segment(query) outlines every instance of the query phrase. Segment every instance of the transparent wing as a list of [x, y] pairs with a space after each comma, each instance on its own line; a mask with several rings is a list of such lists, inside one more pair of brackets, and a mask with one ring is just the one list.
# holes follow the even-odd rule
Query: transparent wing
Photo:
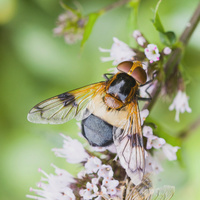
[[170, 200], [173, 196], [175, 192], [175, 188], [174, 186], [170, 186], [166, 185], [160, 188], [155, 189], [155, 191], [152, 197], [152, 200]]
[[116, 147], [118, 156], [119, 156], [120, 162], [123, 168], [125, 168], [127, 175], [131, 178], [132, 182], [136, 185], [140, 184], [144, 174], [145, 161], [144, 156], [143, 140], [140, 122], [140, 118], [138, 106], [136, 101], [133, 102], [127, 105], [127, 110], [129, 111], [127, 116], [121, 123], [124, 125], [118, 128], [114, 128], [113, 137], [114, 143]]
[[28, 114], [27, 119], [31, 122], [35, 123], [50, 124], [61, 124], [66, 122], [74, 118], [82, 119], [84, 111], [85, 111], [87, 105], [94, 96], [99, 93], [105, 91], [105, 82], [100, 82], [74, 90], [61, 94], [41, 102], [32, 108]]

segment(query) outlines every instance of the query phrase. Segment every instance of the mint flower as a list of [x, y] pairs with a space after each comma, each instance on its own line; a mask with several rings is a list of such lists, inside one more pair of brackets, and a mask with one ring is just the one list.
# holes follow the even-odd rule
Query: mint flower
[[146, 163], [145, 172], [146, 173], [153, 173], [158, 174], [163, 171], [163, 168], [161, 164], [161, 161], [157, 155], [152, 156], [151, 154], [146, 152], [146, 160], [145, 165]]
[[58, 17], [57, 26], [53, 31], [55, 36], [64, 36], [65, 42], [69, 44], [72, 44], [78, 41], [78, 40], [82, 40], [85, 26], [87, 22], [87, 18], [82, 17], [80, 12], [74, 10], [73, 12], [71, 8], [71, 10], [67, 10], [66, 12], [62, 14]]
[[147, 43], [146, 39], [145, 39], [139, 30], [135, 30], [133, 33], [133, 36], [138, 44], [143, 47], [145, 47]]
[[151, 149], [152, 147], [156, 149], [159, 149], [160, 148], [166, 143], [164, 139], [162, 138], [156, 137], [158, 136], [153, 135], [153, 131], [151, 127], [147, 126], [144, 126], [143, 129], [143, 137], [144, 135], [147, 139], [147, 142], [146, 149]]
[[62, 134], [60, 135], [64, 138], [64, 142], [63, 147], [62, 149], [55, 148], [51, 150], [54, 151], [56, 156], [66, 158], [67, 162], [72, 163], [80, 163], [87, 160], [89, 157], [89, 156], [86, 152], [83, 146], [78, 140], [70, 138], [69, 136], [66, 136]]
[[181, 148], [177, 146], [174, 147], [169, 144], [164, 144], [162, 147], [163, 152], [165, 156], [166, 156], [168, 160], [173, 161], [173, 160], [177, 160], [176, 152], [179, 151], [177, 150]]
[[145, 48], [144, 52], [146, 56], [150, 61], [150, 63], [152, 63], [156, 61], [159, 61], [160, 57], [159, 51], [156, 45], [154, 44], [149, 44], [148, 43], [147, 48]]
[[95, 173], [100, 169], [102, 162], [101, 160], [96, 157], [90, 157], [87, 161], [85, 165], [86, 172], [89, 174], [91, 173]]
[[104, 49], [100, 47], [99, 50], [102, 52], [106, 52], [110, 53], [110, 57], [101, 57], [101, 60], [104, 62], [109, 61], [113, 61], [113, 65], [117, 65], [122, 62], [125, 61], [129, 61], [133, 60], [133, 58], [136, 54], [127, 44], [121, 41], [115, 37], [113, 39], [114, 43], [112, 45], [111, 49]]
[[75, 196], [71, 188], [70, 189], [70, 184], [74, 183], [75, 181], [72, 175], [68, 173], [68, 172], [64, 170], [59, 168], [52, 164], [52, 165], [55, 169], [55, 171], [56, 175], [51, 174], [49, 175], [44, 171], [41, 169], [39, 169], [39, 173], [40, 171], [44, 176], [38, 184], [39, 189], [36, 189], [30, 188], [30, 191], [35, 193], [37, 196], [31, 195], [27, 195], [25, 196], [32, 199], [45, 200], [75, 200]]
[[97, 173], [99, 177], [108, 178], [106, 179], [112, 178], [114, 174], [112, 169], [110, 165], [104, 165], [106, 164], [102, 165], [99, 169], [98, 173]]
[[185, 92], [183, 92], [180, 90], [179, 90], [172, 103], [169, 107], [170, 112], [171, 111], [174, 110], [176, 110], [175, 120], [178, 122], [180, 121], [179, 117], [179, 113], [184, 113], [186, 110], [188, 113], [192, 112], [191, 108], [189, 106], [188, 101], [189, 97], [187, 96]]
[[87, 182], [86, 187], [86, 189], [81, 189], [79, 193], [80, 195], [81, 196], [82, 196], [84, 200], [89, 200], [95, 197], [97, 197], [98, 187], [96, 185], [89, 182]]
[[167, 55], [171, 54], [172, 50], [170, 49], [172, 48], [166, 47], [163, 49], [163, 53], [166, 55]]

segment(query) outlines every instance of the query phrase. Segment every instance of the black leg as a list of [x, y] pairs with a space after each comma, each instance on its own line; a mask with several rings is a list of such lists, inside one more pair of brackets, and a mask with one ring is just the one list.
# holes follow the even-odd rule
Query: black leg
[[139, 101], [140, 100], [146, 101], [144, 100], [149, 101], [153, 100], [152, 99], [151, 95], [149, 94], [148, 90], [152, 85], [152, 83], [156, 76], [157, 72], [157, 71], [153, 73], [152, 77], [153, 78], [145, 83], [146, 84], [140, 85], [140, 87], [144, 86], [148, 84], [150, 84], [145, 90], [145, 91], [149, 97], [150, 98], [144, 98], [139, 96], [137, 97]]
[[145, 98], [138, 96], [137, 95], [137, 100], [146, 101], [151, 101], [152, 99], [152, 98], [149, 93], [147, 93], [150, 97], [149, 98]]
[[152, 99], [151, 95], [149, 94], [148, 90], [152, 85], [151, 83], [145, 90], [145, 91], [149, 98], [146, 98], [140, 97], [140, 92], [138, 92], [138, 94], [136, 96], [138, 100], [147, 101], [151, 101]]

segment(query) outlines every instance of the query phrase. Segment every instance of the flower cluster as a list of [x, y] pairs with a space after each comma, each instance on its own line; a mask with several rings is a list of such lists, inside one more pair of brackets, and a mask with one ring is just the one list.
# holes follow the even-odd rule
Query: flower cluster
[[144, 48], [144, 52], [138, 50], [130, 47], [125, 43], [121, 41], [115, 37], [113, 39], [114, 43], [112, 45], [111, 49], [106, 49], [100, 48], [98, 49], [102, 52], [106, 52], [110, 53], [110, 57], [101, 57], [101, 60], [104, 62], [109, 61], [113, 61], [113, 65], [117, 65], [122, 62], [125, 61], [129, 61], [138, 60], [145, 61], [145, 59], [147, 59], [152, 63], [160, 60], [160, 55], [158, 47], [154, 44], [148, 44], [146, 40], [139, 31], [134, 31], [133, 35], [136, 40], [140, 46], [141, 46]]
[[[41, 169], [39, 170], [44, 176], [37, 185], [39, 189], [30, 189], [31, 192], [35, 192], [35, 195], [27, 195], [28, 198], [42, 200], [55, 200], [59, 199], [64, 200], [70, 200], [81, 199], [86, 200], [93, 199], [97, 200], [110, 199], [121, 199], [122, 186], [124, 181], [125, 171], [121, 166], [119, 162], [116, 158], [116, 150], [114, 145], [107, 147], [89, 147], [90, 150], [86, 149], [77, 139], [73, 139], [68, 136], [61, 134], [64, 139], [62, 148], [56, 148], [52, 149], [56, 156], [64, 158], [69, 163], [76, 164], [80, 164], [84, 167], [77, 175], [77, 177], [74, 177], [64, 169], [61, 169], [52, 164], [55, 169], [55, 175], [51, 174], [49, 175]], [[161, 162], [165, 156], [168, 160], [176, 160], [176, 153], [179, 147], [173, 147], [165, 142], [165, 140], [154, 135], [151, 127], [143, 125], [143, 136], [147, 138], [146, 153], [146, 174], [152, 174], [161, 172], [163, 169], [161, 165]], [[147, 109], [140, 112], [141, 121], [142, 126], [149, 113]], [[142, 184], [137, 187], [142, 187]]]
[[43, 177], [39, 183], [37, 185], [39, 189], [36, 189], [30, 188], [30, 191], [35, 193], [37, 196], [30, 195], [26, 195], [26, 197], [33, 199], [44, 200], [51, 200], [49, 199], [56, 200], [56, 199], [63, 200], [74, 200], [76, 199], [74, 194], [71, 188], [70, 187], [71, 184], [75, 183], [75, 180], [72, 175], [67, 172], [66, 170], [62, 169], [59, 168], [52, 164], [52, 165], [55, 169], [55, 171], [56, 175], [51, 174], [49, 175], [41, 169], [39, 169], [39, 173], [40, 172], [46, 177]]
[[[38, 196], [31, 195], [27, 195], [27, 197], [32, 199], [47, 200], [55, 200], [59, 199], [64, 200], [73, 200], [78, 198], [85, 200], [93, 199], [100, 200], [102, 196], [110, 198], [114, 197], [118, 197], [120, 189], [119, 188], [119, 181], [114, 179], [114, 173], [111, 165], [104, 164], [108, 158], [112, 153], [100, 154], [104, 155], [105, 159], [100, 159], [94, 155], [94, 152], [90, 152], [84, 149], [83, 145], [77, 140], [61, 134], [64, 140], [63, 148], [59, 149], [55, 148], [53, 150], [56, 156], [62, 157], [66, 159], [70, 163], [76, 164], [80, 163], [83, 165], [84, 169], [78, 173], [76, 178], [74, 177], [65, 170], [59, 168], [52, 164], [55, 169], [55, 175], [51, 174], [49, 175], [41, 169], [38, 170], [45, 176], [37, 185], [39, 189], [35, 189], [31, 188], [30, 191], [34, 192]], [[101, 151], [107, 152], [106, 151], [105, 147]], [[115, 161], [113, 161], [113, 166], [115, 166]]]
[[86, 184], [86, 188], [85, 189], [81, 189], [79, 193], [82, 198], [83, 196], [83, 199], [101, 199], [101, 197], [107, 196], [112, 197], [116, 197], [118, 194], [118, 190], [120, 190], [116, 187], [119, 185], [119, 181], [114, 179], [113, 177], [114, 173], [111, 166], [109, 165], [102, 164], [102, 161], [96, 157], [93, 157], [89, 158], [85, 165], [85, 170], [81, 172], [83, 179], [85, 176], [89, 176], [91, 180], [91, 182], [87, 182]]
[[69, 44], [72, 44], [79, 40], [82, 40], [84, 31], [84, 28], [87, 22], [87, 18], [82, 17], [80, 12], [70, 9], [72, 10], [67, 10], [66, 12], [62, 14], [58, 17], [57, 26], [53, 31], [56, 36], [64, 36], [65, 42]]

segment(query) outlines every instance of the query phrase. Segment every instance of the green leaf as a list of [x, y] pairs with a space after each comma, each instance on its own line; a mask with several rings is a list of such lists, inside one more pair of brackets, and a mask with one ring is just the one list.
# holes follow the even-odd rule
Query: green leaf
[[176, 42], [176, 36], [174, 32], [170, 31], [168, 31], [166, 32], [162, 23], [160, 17], [158, 13], [158, 9], [160, 4], [162, 0], [159, 0], [156, 6], [156, 8], [154, 12], [154, 19], [152, 21], [154, 26], [159, 33], [161, 42], [166, 45], [171, 46]]
[[176, 36], [174, 32], [170, 31], [166, 32], [165, 33], [170, 43], [173, 44], [176, 42]]
[[172, 46], [176, 41], [176, 36], [174, 32], [170, 31], [166, 32], [163, 32], [165, 33], [160, 32], [160, 39], [162, 43], [168, 46]]
[[87, 23], [85, 27], [85, 32], [84, 30], [83, 38], [81, 43], [81, 47], [83, 47], [83, 46], [89, 37], [92, 31], [94, 25], [97, 19], [100, 15], [100, 13], [91, 13], [89, 16], [88, 22]]
[[162, 24], [159, 16], [158, 13], [155, 13], [155, 16], [153, 22], [154, 27], [155, 25], [156, 30], [162, 33], [166, 32], [165, 31], [164, 28]]

